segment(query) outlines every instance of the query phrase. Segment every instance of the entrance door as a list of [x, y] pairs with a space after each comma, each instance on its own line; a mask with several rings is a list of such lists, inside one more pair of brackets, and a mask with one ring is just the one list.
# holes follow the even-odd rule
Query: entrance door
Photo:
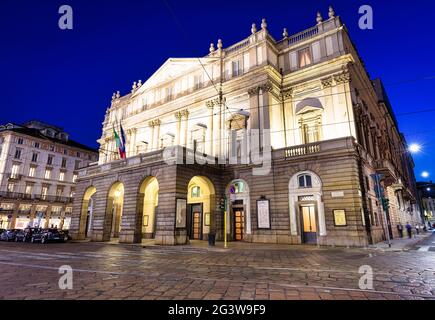
[[191, 232], [190, 239], [197, 240], [201, 240], [202, 238], [202, 207], [201, 203], [196, 205], [192, 205], [191, 208]]
[[317, 232], [315, 212], [315, 206], [313, 205], [304, 205], [302, 206], [301, 207], [301, 212], [303, 235], [303, 242], [309, 244], [317, 244]]
[[233, 209], [234, 213], [234, 235], [235, 241], [242, 241], [243, 239], [245, 222], [245, 218], [243, 209], [239, 209], [235, 208]]

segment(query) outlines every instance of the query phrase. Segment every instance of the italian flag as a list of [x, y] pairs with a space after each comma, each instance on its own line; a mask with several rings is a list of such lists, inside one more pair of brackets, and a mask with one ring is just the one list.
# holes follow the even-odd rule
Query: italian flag
[[114, 138], [116, 142], [116, 146], [117, 146], [119, 154], [121, 159], [126, 159], [125, 138], [125, 136], [124, 131], [121, 124], [121, 138], [116, 131], [114, 124], [113, 126]]

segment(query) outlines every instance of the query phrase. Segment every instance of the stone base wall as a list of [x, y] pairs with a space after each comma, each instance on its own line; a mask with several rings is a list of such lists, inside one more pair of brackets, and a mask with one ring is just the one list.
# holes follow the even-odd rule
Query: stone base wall
[[[211, 205], [211, 231], [215, 232], [217, 241], [223, 240], [223, 214], [219, 207], [219, 201], [230, 183], [236, 179], [241, 179], [246, 182], [249, 192], [250, 220], [251, 232], [244, 235], [244, 242], [266, 243], [303, 244], [301, 217], [298, 211], [297, 222], [292, 228], [289, 206], [290, 201], [289, 180], [300, 172], [310, 172], [321, 180], [321, 204], [324, 210], [325, 234], [317, 234], [317, 244], [328, 246], [352, 246], [363, 247], [368, 245], [367, 233], [363, 223], [357, 156], [353, 148], [346, 143], [346, 147], [327, 153], [274, 160], [270, 173], [264, 176], [253, 175], [252, 167], [234, 165], [225, 167], [209, 165], [168, 165], [159, 161], [152, 164], [120, 167], [120, 169], [79, 179], [77, 186], [77, 196], [74, 204], [71, 234], [74, 239], [82, 239], [84, 235], [81, 216], [83, 196], [88, 187], [93, 186], [97, 191], [94, 197], [94, 207], [92, 231], [92, 241], [105, 241], [110, 240], [111, 221], [107, 203], [107, 195], [112, 185], [118, 181], [124, 184], [124, 200], [119, 241], [123, 243], [132, 243], [139, 242], [144, 238], [150, 239], [153, 234], [142, 234], [142, 212], [138, 206], [139, 189], [145, 178], [152, 176], [157, 178], [159, 185], [159, 203], [156, 213], [155, 243], [159, 245], [183, 245], [189, 243], [189, 227], [176, 229], [176, 198], [187, 199], [188, 182], [195, 176], [206, 176], [214, 185], [216, 203]], [[270, 201], [270, 222], [271, 228], [267, 230], [258, 228], [256, 201], [264, 197]], [[334, 210], [346, 210], [346, 226], [335, 226]], [[382, 230], [374, 228], [371, 233], [374, 242], [382, 241]], [[208, 240], [208, 235], [203, 235], [204, 240]], [[229, 240], [233, 239], [233, 235], [229, 233]], [[318, 216], [320, 210], [316, 205]]]

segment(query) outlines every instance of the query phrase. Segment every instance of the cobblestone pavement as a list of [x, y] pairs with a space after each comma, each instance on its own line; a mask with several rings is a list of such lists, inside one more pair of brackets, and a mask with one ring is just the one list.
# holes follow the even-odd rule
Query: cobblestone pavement
[[[294, 299], [435, 299], [435, 252], [414, 250], [406, 252], [377, 252], [365, 249], [322, 248], [302, 246], [277, 246], [249, 244], [226, 250], [218, 247], [210, 250], [204, 246], [166, 247], [148, 247], [95, 243], [37, 244], [1, 242], [0, 247], [0, 299], [214, 299], [262, 299]], [[363, 265], [370, 265], [374, 271], [374, 290], [366, 291], [359, 289], [359, 268]], [[73, 290], [60, 290], [58, 283], [61, 276], [58, 271], [63, 264], [73, 267]], [[435, 242], [435, 236], [431, 236], [430, 242]]]

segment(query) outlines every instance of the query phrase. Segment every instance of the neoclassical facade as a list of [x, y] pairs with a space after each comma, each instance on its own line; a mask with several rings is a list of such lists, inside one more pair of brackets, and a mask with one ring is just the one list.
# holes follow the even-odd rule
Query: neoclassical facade
[[[105, 116], [100, 144], [99, 163], [79, 171], [70, 233], [77, 239], [91, 238], [94, 242], [114, 239], [129, 243], [150, 239], [163, 245], [185, 244], [192, 240], [206, 240], [211, 232], [222, 241], [225, 231], [231, 241], [274, 243], [362, 246], [382, 240], [388, 230], [395, 232], [394, 224], [419, 215], [416, 203], [413, 165], [382, 84], [369, 78], [344, 25], [331, 7], [326, 20], [318, 13], [315, 26], [290, 36], [285, 28], [281, 39], [275, 39], [268, 31], [266, 20], [262, 21], [260, 29], [254, 23], [247, 38], [226, 48], [222, 40], [210, 45], [209, 55], [199, 58], [170, 58], [149, 80], [134, 82], [131, 92], [125, 95], [115, 92]], [[391, 203], [385, 216], [376, 196], [371, 174], [383, 173], [382, 185]], [[113, 130], [120, 122], [126, 131], [127, 159], [119, 159]], [[223, 223], [225, 213], [228, 222], [226, 231]]]

